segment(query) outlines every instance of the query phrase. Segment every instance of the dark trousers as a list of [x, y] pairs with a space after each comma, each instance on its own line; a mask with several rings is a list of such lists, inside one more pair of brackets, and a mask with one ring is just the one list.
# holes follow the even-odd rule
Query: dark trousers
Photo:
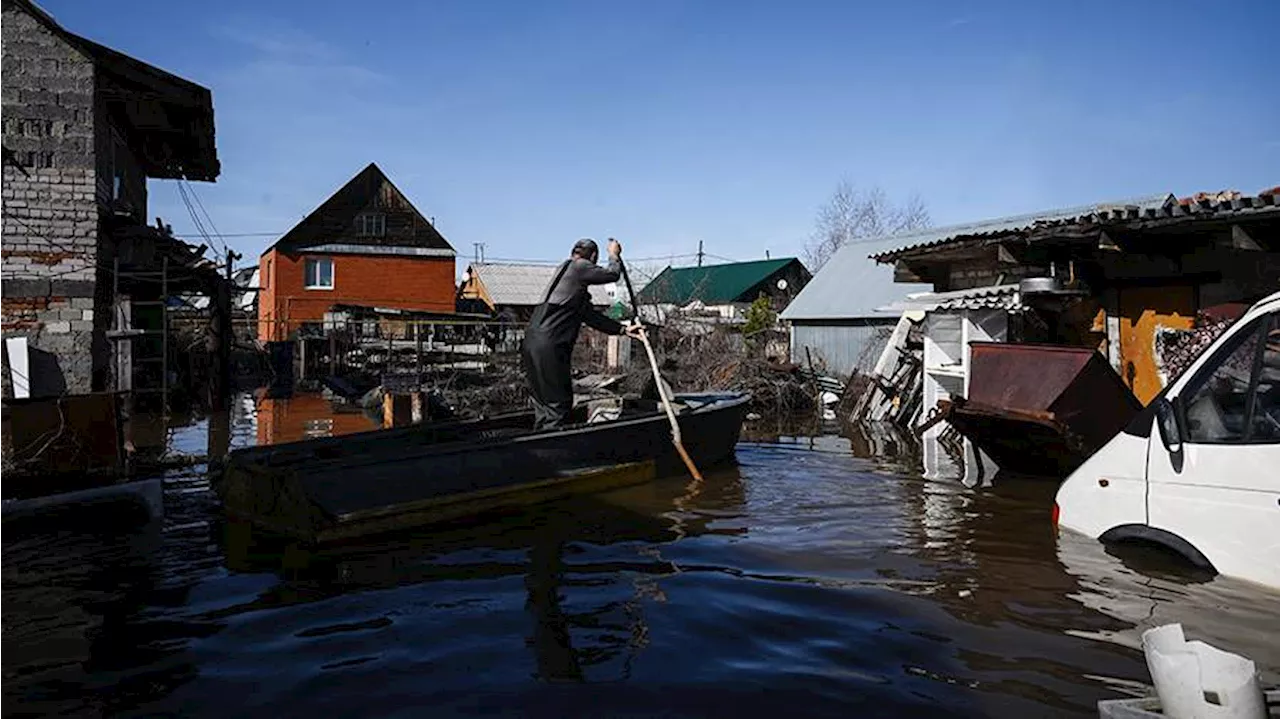
[[522, 361], [529, 384], [531, 397], [535, 415], [535, 429], [542, 430], [558, 427], [565, 423], [572, 409], [573, 395], [571, 373], [572, 345], [565, 347], [538, 337], [527, 336], [522, 348]]

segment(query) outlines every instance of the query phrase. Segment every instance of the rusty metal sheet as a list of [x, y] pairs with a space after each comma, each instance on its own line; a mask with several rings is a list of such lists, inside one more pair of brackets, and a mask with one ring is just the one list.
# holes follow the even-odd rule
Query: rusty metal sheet
[[976, 343], [971, 343], [970, 388], [967, 400], [989, 406], [1022, 411], [1047, 411], [1082, 371], [1096, 351], [1090, 348], [1006, 343]]
[[1143, 406], [1101, 355], [1092, 348], [1004, 343], [972, 343], [969, 398], [957, 399], [950, 422], [1005, 469], [1022, 473], [1063, 475], [1076, 467], [1124, 427]]

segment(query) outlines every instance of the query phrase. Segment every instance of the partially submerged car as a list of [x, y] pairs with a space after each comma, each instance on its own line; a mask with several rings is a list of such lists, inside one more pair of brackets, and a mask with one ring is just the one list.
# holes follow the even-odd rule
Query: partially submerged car
[[1250, 308], [1116, 436], [1076, 470], [1059, 486], [1053, 511], [1055, 525], [1107, 542], [1138, 540], [1165, 545], [1203, 568], [1280, 589], [1280, 293], [1275, 293]]

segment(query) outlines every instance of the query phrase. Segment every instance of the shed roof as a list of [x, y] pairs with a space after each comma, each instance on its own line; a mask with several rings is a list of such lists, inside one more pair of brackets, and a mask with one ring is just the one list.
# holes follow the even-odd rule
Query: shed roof
[[[473, 263], [468, 270], [482, 283], [495, 306], [533, 306], [539, 304], [559, 268], [558, 264], [550, 265], [510, 263]], [[593, 306], [605, 306], [614, 302], [608, 285], [592, 285], [589, 289]]]
[[1019, 215], [974, 223], [955, 225], [898, 236], [897, 248], [873, 254], [874, 259], [883, 262], [888, 261], [898, 254], [944, 245], [962, 239], [1013, 232], [1030, 228], [1043, 223], [1062, 221], [1089, 215], [1118, 213], [1136, 215], [1153, 211], [1177, 202], [1173, 194], [1165, 193], [1141, 197], [1045, 211]]
[[941, 245], [957, 238], [999, 233], [1032, 226], [1039, 222], [1065, 219], [1104, 209], [1133, 207], [1144, 211], [1174, 201], [1172, 195], [1162, 194], [1126, 200], [1012, 216], [996, 219], [931, 228], [852, 242], [844, 246], [829, 260], [781, 315], [782, 319], [791, 321], [883, 318], [891, 315], [884, 308], [907, 294], [932, 291], [932, 285], [921, 283], [895, 283], [892, 268], [877, 265], [897, 253]]
[[800, 265], [799, 260], [792, 258], [775, 259], [681, 268], [667, 267], [637, 293], [637, 302], [645, 304], [668, 304], [685, 305], [696, 299], [706, 305], [724, 304], [755, 299], [746, 296], [751, 290], [793, 264]]

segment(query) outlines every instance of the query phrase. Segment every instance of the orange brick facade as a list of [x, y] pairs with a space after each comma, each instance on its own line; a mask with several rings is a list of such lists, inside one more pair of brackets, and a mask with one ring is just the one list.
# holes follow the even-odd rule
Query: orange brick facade
[[[455, 306], [455, 261], [453, 257], [420, 257], [348, 254], [285, 254], [273, 249], [260, 257], [259, 341], [285, 341], [305, 323], [320, 323], [334, 304], [346, 304], [453, 313]], [[304, 260], [310, 257], [330, 258], [334, 264], [333, 289], [304, 289]]]

